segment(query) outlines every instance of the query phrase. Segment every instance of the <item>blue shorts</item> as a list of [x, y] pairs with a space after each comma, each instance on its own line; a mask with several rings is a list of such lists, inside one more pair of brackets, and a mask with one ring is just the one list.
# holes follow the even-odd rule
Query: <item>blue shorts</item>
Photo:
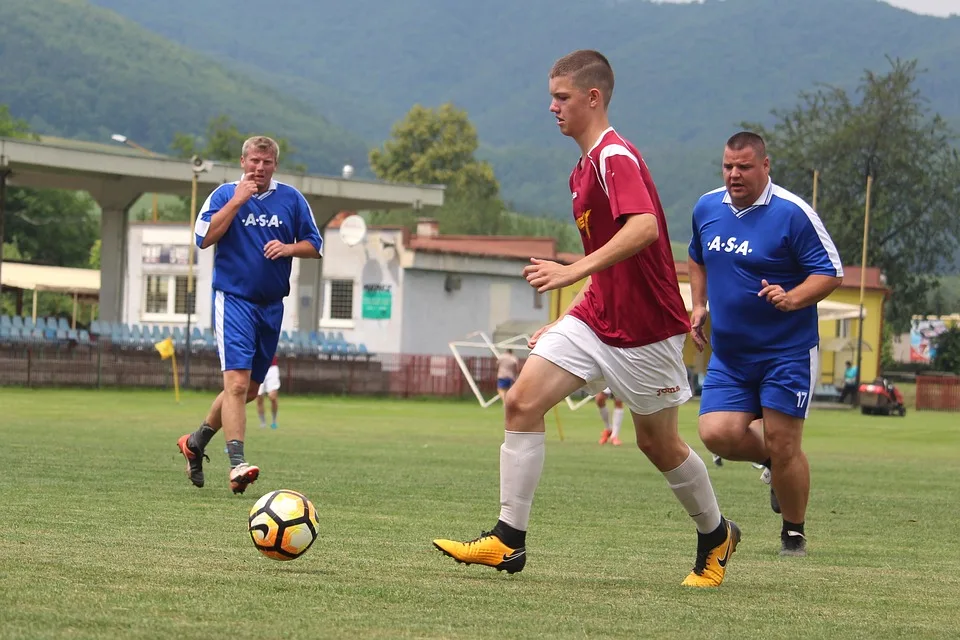
[[251, 370], [251, 380], [262, 383], [275, 355], [280, 335], [283, 313], [283, 301], [263, 305], [220, 291], [214, 291], [214, 312], [215, 332], [222, 370]]
[[507, 390], [511, 388], [514, 382], [514, 380], [510, 378], [497, 378], [497, 389], [503, 390]]
[[714, 353], [710, 359], [701, 394], [700, 414], [722, 411], [751, 413], [759, 418], [762, 414], [762, 408], [768, 408], [794, 417], [807, 418], [819, 370], [819, 351], [817, 346], [807, 351], [764, 360], [731, 362], [722, 360]]

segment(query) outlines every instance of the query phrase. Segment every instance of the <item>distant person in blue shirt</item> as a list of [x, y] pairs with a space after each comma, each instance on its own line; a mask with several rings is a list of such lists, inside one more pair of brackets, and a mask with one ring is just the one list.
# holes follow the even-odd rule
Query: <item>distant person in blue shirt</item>
[[693, 339], [701, 351], [705, 343], [703, 329], [709, 300], [712, 354], [702, 389], [699, 429], [702, 440], [711, 451], [727, 460], [759, 462], [771, 470], [771, 507], [782, 515], [781, 555], [806, 556], [804, 522], [809, 493], [809, 465], [801, 447], [801, 434], [819, 372], [817, 304], [841, 284], [843, 272], [837, 249], [817, 214], [799, 197], [772, 183], [769, 177], [770, 164], [762, 137], [743, 131], [727, 140], [722, 162], [725, 187], [703, 195], [694, 208], [689, 267], [693, 304], [691, 322]]
[[844, 383], [840, 395], [839, 402], [844, 403], [848, 395], [855, 396], [857, 389], [856, 383], [858, 375], [858, 368], [849, 361], [845, 363]]
[[279, 153], [278, 143], [267, 137], [256, 135], [243, 143], [240, 162], [243, 172], [241, 181], [220, 185], [204, 202], [196, 221], [195, 240], [200, 250], [216, 245], [213, 280], [215, 332], [225, 388], [216, 398], [205, 421], [194, 433], [181, 436], [177, 445], [187, 462], [187, 476], [196, 487], [204, 485], [202, 465], [205, 447], [216, 432], [223, 427], [230, 463], [229, 483], [234, 493], [242, 493], [259, 476], [259, 468], [245, 462], [243, 449], [246, 423], [245, 404], [255, 399], [276, 352], [283, 313], [283, 298], [289, 294], [292, 258], [321, 258], [322, 240], [308, 203], [296, 188], [273, 180]]

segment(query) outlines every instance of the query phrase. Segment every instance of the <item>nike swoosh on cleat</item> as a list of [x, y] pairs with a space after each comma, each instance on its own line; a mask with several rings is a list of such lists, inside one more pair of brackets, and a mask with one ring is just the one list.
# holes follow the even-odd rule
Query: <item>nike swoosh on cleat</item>
[[516, 550], [509, 554], [503, 554], [503, 562], [509, 562], [517, 559], [525, 554], [525, 548], [520, 550]]
[[727, 535], [729, 535], [725, 552], [723, 557], [718, 558], [717, 562], [721, 568], [725, 568], [726, 565], [730, 556], [730, 551], [732, 547], [732, 532]]

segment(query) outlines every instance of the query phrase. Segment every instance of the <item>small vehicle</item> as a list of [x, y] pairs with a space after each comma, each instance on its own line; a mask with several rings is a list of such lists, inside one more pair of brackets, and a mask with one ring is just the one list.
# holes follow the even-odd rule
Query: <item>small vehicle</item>
[[906, 415], [906, 408], [903, 402], [903, 394], [889, 380], [881, 377], [870, 383], [862, 383], [859, 388], [859, 401], [862, 415], [898, 415], [902, 417]]

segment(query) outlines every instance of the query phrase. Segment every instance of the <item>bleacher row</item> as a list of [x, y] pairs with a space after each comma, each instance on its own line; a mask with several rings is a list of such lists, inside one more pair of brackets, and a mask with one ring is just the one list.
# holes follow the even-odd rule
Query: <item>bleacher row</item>
[[[88, 329], [72, 330], [66, 318], [38, 317], [35, 323], [31, 317], [0, 315], [0, 342], [41, 342], [48, 343], [73, 342], [81, 344], [92, 344], [102, 339], [118, 346], [132, 348], [152, 348], [155, 343], [170, 337], [178, 347], [186, 344], [185, 332], [178, 326], [144, 325], [93, 321]], [[369, 354], [366, 345], [346, 342], [342, 332], [318, 332], [282, 331], [277, 351], [287, 354], [306, 352], [332, 354]], [[216, 339], [211, 330], [194, 327], [191, 332], [191, 347], [200, 350], [217, 351]]]

